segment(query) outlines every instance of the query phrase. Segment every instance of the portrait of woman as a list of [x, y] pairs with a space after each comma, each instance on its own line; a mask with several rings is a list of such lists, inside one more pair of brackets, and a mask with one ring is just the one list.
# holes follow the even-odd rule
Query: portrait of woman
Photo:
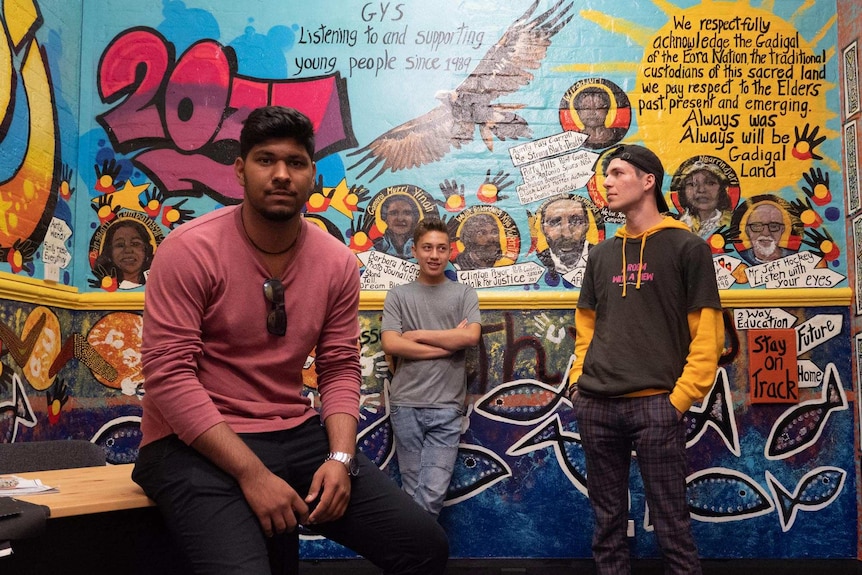
[[433, 198], [423, 189], [410, 183], [385, 187], [372, 197], [366, 207], [363, 230], [371, 240], [374, 250], [405, 260], [412, 260], [413, 234], [416, 224], [423, 219], [430, 216], [439, 217], [437, 205]]
[[620, 141], [628, 131], [631, 121], [631, 110], [629, 101], [624, 91], [611, 81], [601, 78], [587, 78], [579, 81], [572, 85], [563, 96], [559, 105], [560, 121], [562, 129], [580, 132], [588, 136], [587, 140], [582, 144], [584, 148], [598, 150], [606, 148]]
[[729, 226], [732, 214], [732, 199], [729, 192], [731, 181], [721, 166], [715, 163], [698, 160], [684, 165], [671, 182], [671, 190], [676, 193], [676, 198], [681, 209], [680, 221], [688, 225], [692, 232], [707, 240], [720, 228]]
[[380, 206], [380, 217], [387, 227], [382, 237], [373, 240], [374, 249], [404, 259], [412, 259], [413, 231], [420, 218], [419, 210], [415, 200], [406, 194], [396, 194], [389, 196]]
[[145, 284], [151, 262], [153, 257], [154, 249], [149, 232], [143, 224], [133, 219], [120, 219], [110, 225], [104, 237], [101, 252], [94, 265], [94, 269], [100, 267], [108, 273], [116, 275], [119, 289], [131, 289]]

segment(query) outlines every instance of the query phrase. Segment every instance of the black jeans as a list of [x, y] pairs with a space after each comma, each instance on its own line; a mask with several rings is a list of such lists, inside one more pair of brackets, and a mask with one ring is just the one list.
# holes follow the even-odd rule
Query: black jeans
[[[294, 532], [267, 538], [235, 480], [175, 436], [169, 436], [141, 448], [132, 477], [157, 504], [173, 537], [188, 560], [195, 574], [294, 574], [298, 572], [298, 534]], [[350, 504], [340, 520], [314, 526], [315, 531], [353, 550], [383, 569], [386, 574], [444, 574], [448, 556], [448, 538], [433, 517], [419, 507], [391, 480], [359, 452], [359, 474], [352, 479]], [[308, 492], [312, 477], [329, 451], [328, 439], [319, 419], [315, 418], [296, 428], [279, 432], [240, 435], [269, 469], [289, 483], [302, 496]]]

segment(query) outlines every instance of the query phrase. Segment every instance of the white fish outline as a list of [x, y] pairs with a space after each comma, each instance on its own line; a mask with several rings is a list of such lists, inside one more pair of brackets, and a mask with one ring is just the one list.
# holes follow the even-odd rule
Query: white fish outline
[[[142, 418], [141, 416], [130, 415], [128, 416], [121, 416], [113, 419], [107, 422], [94, 434], [90, 440], [91, 443], [98, 444], [102, 439], [104, 435], [109, 433], [115, 428], [127, 424], [135, 424], [139, 430]], [[102, 447], [106, 450], [106, 465], [113, 465], [112, 458], [110, 451], [110, 446], [106, 445]]]
[[[848, 409], [848, 402], [835, 364], [830, 362], [826, 367], [821, 398], [802, 402], [791, 407], [780, 416], [771, 430], [764, 447], [765, 457], [770, 460], [778, 460], [787, 458], [806, 449], [818, 441], [824, 429], [832, 411], [842, 411]], [[778, 442], [787, 440], [787, 431], [798, 418], [810, 418], [816, 418], [812, 434], [789, 451], [779, 451]], [[817, 413], [824, 409], [823, 413]]]
[[[373, 463], [381, 469], [385, 468], [391, 461], [395, 453], [394, 440], [394, 430], [392, 429], [389, 390], [390, 383], [388, 378], [384, 378], [383, 383], [384, 415], [372, 424], [368, 426], [359, 433], [356, 441], [357, 445]], [[363, 450], [363, 444], [367, 441], [370, 445], [375, 436], [380, 433], [384, 434], [384, 443], [379, 449], [368, 446]], [[369, 451], [383, 452], [382, 458], [373, 453], [369, 453]]]
[[11, 412], [15, 415], [8, 416], [12, 421], [12, 429], [9, 438], [9, 443], [15, 443], [20, 425], [32, 428], [38, 423], [34, 412], [30, 404], [29, 399], [24, 389], [22, 381], [18, 373], [12, 371], [12, 379], [11, 383], [12, 391], [12, 401], [0, 403], [0, 414], [4, 411]]
[[[744, 520], [770, 513], [775, 509], [775, 504], [765, 489], [746, 474], [729, 468], [719, 467], [713, 467], [698, 471], [688, 476], [686, 480], [687, 486], [687, 499], [689, 503], [690, 516], [694, 519], [705, 522], [714, 523]], [[720, 515], [705, 515], [700, 513], [692, 506], [690, 491], [693, 487], [697, 487], [699, 482], [711, 481], [708, 477], [712, 475], [717, 480], [736, 480], [746, 487], [755, 491], [759, 496], [763, 506], [749, 511], [739, 511], [728, 513], [719, 511]]]
[[[732, 398], [727, 373], [724, 367], [719, 367], [712, 388], [700, 406], [690, 408], [684, 416], [686, 428], [686, 448], [690, 447], [698, 442], [708, 427], [713, 427], [717, 432], [731, 453], [740, 458], [741, 452], [738, 431], [732, 405]], [[714, 414], [714, 410], [718, 410], [718, 415]]]
[[[532, 425], [542, 422], [562, 404], [571, 406], [571, 402], [567, 396], [569, 373], [575, 358], [573, 353], [569, 359], [560, 385], [556, 387], [538, 380], [528, 378], [515, 380], [499, 385], [477, 399], [474, 403], [474, 411], [489, 419], [505, 423], [524, 426]], [[552, 395], [554, 399], [542, 405], [526, 418], [518, 418], [497, 413], [487, 408], [495, 403], [495, 398], [505, 397], [508, 391], [519, 386], [531, 387]]]
[[510, 466], [493, 451], [482, 446], [471, 444], [460, 443], [458, 447], [458, 460], [456, 460], [455, 469], [450, 487], [451, 492], [462, 456], [473, 454], [481, 460], [499, 467], [499, 470], [483, 477], [469, 486], [467, 490], [453, 497], [448, 492], [443, 506], [450, 506], [459, 503], [475, 496], [501, 481], [513, 475]]
[[[586, 484], [586, 474], [578, 471], [573, 462], [566, 457], [565, 444], [570, 443], [581, 445], [580, 433], [564, 430], [559, 414], [555, 413], [507, 449], [506, 455], [513, 456], [520, 456], [536, 450], [552, 447], [560, 467], [570, 481], [583, 495], [588, 496], [588, 492]], [[551, 431], [551, 435], [542, 440], [541, 436]]]
[[[779, 519], [783, 532], [787, 532], [792, 528], [799, 510], [814, 511], [820, 510], [831, 504], [841, 494], [846, 478], [846, 470], [832, 466], [821, 466], [810, 471], [801, 478], [792, 494], [767, 470], [765, 474], [769, 488], [777, 504]], [[804, 501], [804, 493], [811, 483], [817, 481], [819, 476], [828, 476], [839, 477], [836, 485], [829, 487], [828, 496], [815, 502], [808, 502]], [[802, 492], [803, 497], [799, 497]]]

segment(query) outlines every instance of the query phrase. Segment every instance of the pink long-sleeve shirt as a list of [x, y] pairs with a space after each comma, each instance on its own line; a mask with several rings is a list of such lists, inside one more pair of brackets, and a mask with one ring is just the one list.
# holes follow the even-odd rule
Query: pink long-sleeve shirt
[[175, 229], [158, 247], [146, 287], [142, 352], [145, 396], [143, 400], [142, 446], [173, 433], [189, 444], [205, 431], [224, 420], [236, 433], [257, 433], [293, 428], [316, 414], [303, 395], [303, 366], [314, 349], [317, 383], [322, 400], [321, 419], [335, 413], [346, 413], [358, 418], [360, 371], [358, 352], [359, 275], [354, 254], [342, 243], [305, 219], [283, 276], [288, 333], [282, 337], [268, 334], [265, 320], [272, 306], [263, 295], [263, 283], [270, 275], [242, 230], [239, 206], [222, 208]]

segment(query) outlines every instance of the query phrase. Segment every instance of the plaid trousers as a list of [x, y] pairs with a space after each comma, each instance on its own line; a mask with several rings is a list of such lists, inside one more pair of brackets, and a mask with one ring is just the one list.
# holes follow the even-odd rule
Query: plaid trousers
[[578, 391], [574, 398], [573, 405], [586, 457], [587, 486], [595, 520], [592, 548], [598, 575], [627, 575], [631, 573], [629, 546], [627, 539], [629, 473], [632, 449], [636, 452], [650, 515], [663, 556], [667, 575], [701, 575], [701, 567], [692, 533], [686, 494], [687, 462], [685, 448], [685, 430], [678, 411], [670, 402], [667, 394], [633, 398], [605, 398]]

